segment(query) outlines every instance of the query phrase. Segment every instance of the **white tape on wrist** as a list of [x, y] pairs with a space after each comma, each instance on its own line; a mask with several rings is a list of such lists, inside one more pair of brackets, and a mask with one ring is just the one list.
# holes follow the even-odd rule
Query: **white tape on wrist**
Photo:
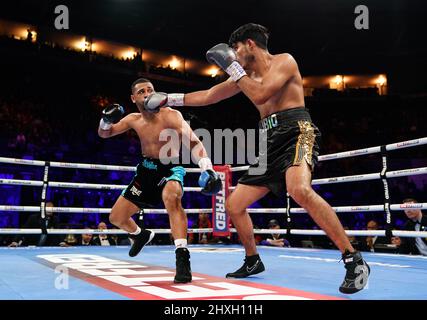
[[233, 61], [227, 69], [225, 70], [227, 73], [232, 79], [232, 80], [236, 82], [241, 78], [246, 75], [247, 75], [245, 71], [241, 65], [236, 61]]
[[211, 162], [210, 158], [206, 157], [205, 158], [201, 158], [198, 163], [199, 167], [201, 168], [202, 172], [208, 170], [208, 169], [213, 170], [212, 162]]
[[112, 126], [112, 124], [110, 123], [105, 122], [103, 118], [102, 120], [101, 118], [99, 126], [101, 130], [110, 130]]
[[184, 94], [180, 93], [176, 94], [168, 94], [168, 103], [167, 101], [168, 106], [184, 106]]

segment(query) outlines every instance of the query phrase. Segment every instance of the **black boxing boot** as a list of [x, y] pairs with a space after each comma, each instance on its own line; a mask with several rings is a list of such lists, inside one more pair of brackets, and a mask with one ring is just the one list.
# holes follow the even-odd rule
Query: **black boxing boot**
[[155, 234], [154, 232], [150, 230], [142, 229], [140, 233], [137, 235], [129, 235], [129, 237], [132, 241], [133, 242], [131, 248], [129, 252], [129, 256], [132, 257], [136, 256], [143, 248], [146, 245], [153, 239]]
[[187, 283], [192, 281], [192, 278], [190, 262], [190, 254], [188, 249], [186, 248], [177, 248], [175, 252], [176, 254], [176, 274], [174, 279], [174, 283]]
[[243, 278], [263, 272], [265, 268], [258, 254], [251, 256], [247, 256], [245, 257], [243, 266], [234, 272], [226, 274], [226, 278]]
[[360, 252], [356, 251], [351, 254], [348, 250], [341, 256], [345, 264], [346, 272], [345, 278], [343, 282], [339, 288], [339, 291], [346, 294], [352, 294], [357, 292], [363, 289], [367, 285], [370, 272], [370, 267], [363, 259]]

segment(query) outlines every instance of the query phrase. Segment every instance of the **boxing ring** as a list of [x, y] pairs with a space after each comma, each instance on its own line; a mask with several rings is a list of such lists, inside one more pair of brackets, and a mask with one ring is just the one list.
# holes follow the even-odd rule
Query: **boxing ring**
[[[238, 245], [190, 245], [193, 282], [186, 284], [173, 284], [175, 262], [174, 247], [149, 245], [135, 259], [128, 256], [129, 246], [57, 247], [36, 247], [0, 248], [0, 299], [92, 299], [139, 299], [143, 300], [186, 299], [241, 299], [245, 300], [344, 299], [427, 299], [427, 257], [395, 254], [363, 253], [364, 257], [371, 267], [371, 274], [368, 285], [364, 290], [352, 295], [339, 294], [338, 287], [344, 276], [343, 262], [339, 263], [340, 251], [334, 250], [291, 248], [257, 247], [266, 267], [266, 272], [244, 279], [225, 279], [225, 273], [232, 271], [241, 265], [244, 254], [243, 247]], [[386, 230], [345, 230], [348, 236], [376, 236], [427, 237], [427, 231], [406, 231], [392, 230], [392, 211], [401, 211], [408, 208], [427, 209], [427, 203], [405, 204], [390, 204], [388, 178], [427, 174], [427, 167], [388, 171], [387, 162], [390, 151], [427, 144], [427, 137], [392, 144], [320, 156], [318, 161], [325, 161], [381, 153], [382, 172], [318, 179], [314, 179], [312, 185], [375, 180], [382, 180], [384, 188], [384, 200], [382, 204], [334, 207], [337, 213], [372, 212], [382, 212], [386, 214]], [[41, 218], [45, 218], [47, 211], [66, 213], [109, 213], [111, 208], [45, 207], [47, 187], [62, 188], [76, 188], [110, 190], [123, 190], [127, 185], [60, 182], [48, 180], [50, 167], [101, 170], [134, 171], [134, 167], [78, 163], [52, 162], [1, 157], [0, 163], [39, 166], [45, 167], [43, 181], [7, 179], [0, 179], [0, 184], [42, 187], [40, 206], [23, 206], [0, 205], [0, 212], [40, 212]], [[279, 230], [259, 229], [254, 231], [258, 234], [276, 233], [295, 235], [326, 235], [322, 230], [292, 229], [292, 214], [307, 214], [302, 208], [290, 208], [289, 194], [287, 197], [287, 208], [249, 208], [249, 213], [259, 214], [266, 213], [285, 214], [288, 227]], [[0, 234], [127, 234], [120, 230], [74, 229], [24, 229], [2, 228]], [[213, 208], [185, 209], [187, 214], [196, 214], [202, 212], [212, 212]], [[188, 229], [189, 233], [213, 232], [212, 228]], [[144, 213], [167, 214], [164, 209], [144, 209]], [[170, 229], [152, 229], [158, 234], [170, 234]], [[185, 186], [184, 191], [197, 192], [202, 188]], [[247, 166], [230, 168], [232, 172], [248, 170]], [[196, 168], [187, 168], [188, 173], [201, 172]], [[237, 232], [232, 227], [228, 232]], [[231, 192], [235, 187], [229, 186]]]
[[[258, 247], [261, 256], [266, 268], [265, 272], [242, 280], [226, 279], [224, 274], [241, 265], [244, 252], [242, 247], [237, 245], [190, 245], [193, 280], [190, 284], [173, 284], [175, 262], [174, 247], [149, 245], [136, 257], [131, 259], [128, 255], [129, 246], [107, 247], [96, 246], [86, 247], [68, 247], [0, 248], [0, 299], [55, 299], [76, 300], [135, 299], [242, 299], [246, 300], [287, 299], [427, 299], [427, 257], [403, 255], [364, 253], [364, 257], [371, 266], [371, 274], [368, 285], [364, 290], [352, 295], [345, 295], [338, 292], [338, 287], [344, 276], [344, 267], [339, 261], [340, 253], [335, 250], [288, 248]], [[87, 264], [82, 263], [83, 258]]]

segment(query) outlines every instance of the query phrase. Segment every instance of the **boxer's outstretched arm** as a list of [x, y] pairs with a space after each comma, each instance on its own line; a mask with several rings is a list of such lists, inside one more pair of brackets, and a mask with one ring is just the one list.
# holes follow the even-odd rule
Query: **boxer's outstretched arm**
[[240, 92], [241, 90], [236, 84], [236, 83], [230, 80], [228, 80], [214, 86], [207, 90], [198, 91], [190, 93], [184, 94], [184, 106], [204, 106], [217, 103], [218, 102], [233, 96]]
[[101, 129], [101, 125], [98, 129], [98, 135], [102, 138], [108, 138], [122, 133], [127, 131], [127, 130], [131, 129], [131, 127], [129, 123], [130, 117], [132, 117], [132, 113], [123, 118], [117, 123], [112, 125], [108, 130], [105, 130]]
[[258, 82], [253, 80], [247, 76], [240, 78], [237, 83], [239, 87], [248, 98], [256, 105], [262, 105], [271, 97], [279, 91], [284, 85], [296, 72], [298, 68], [296, 62], [292, 56], [288, 54], [284, 54], [276, 58], [277, 59], [271, 66], [268, 72], [263, 78], [262, 82]]

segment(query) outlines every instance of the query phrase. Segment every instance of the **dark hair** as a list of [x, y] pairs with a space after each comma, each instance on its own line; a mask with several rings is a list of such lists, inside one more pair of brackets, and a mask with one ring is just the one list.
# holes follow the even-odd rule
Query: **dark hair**
[[403, 200], [403, 203], [413, 202], [414, 203], [418, 203], [418, 201], [416, 199], [412, 198], [407, 198]]
[[240, 27], [234, 31], [231, 35], [229, 39], [229, 46], [233, 47], [237, 42], [242, 42], [248, 39], [253, 40], [259, 47], [263, 49], [267, 49], [267, 44], [269, 36], [269, 32], [267, 28], [261, 25], [253, 23], [249, 23]]
[[269, 221], [268, 226], [270, 228], [274, 226], [280, 226], [279, 222], [275, 219], [273, 219]]
[[139, 83], [151, 83], [151, 81], [145, 78], [139, 78], [133, 82], [131, 86], [131, 92], [133, 92], [133, 89], [134, 91], [136, 85]]

